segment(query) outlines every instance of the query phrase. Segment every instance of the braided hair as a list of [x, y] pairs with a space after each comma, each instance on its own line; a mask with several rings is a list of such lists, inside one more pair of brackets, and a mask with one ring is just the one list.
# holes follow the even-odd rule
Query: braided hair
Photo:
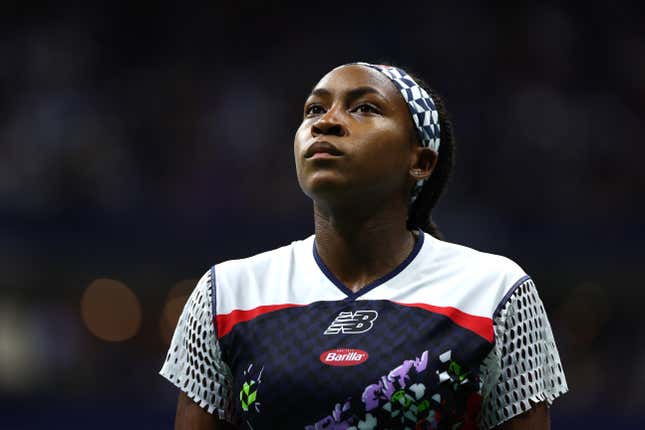
[[442, 99], [427, 83], [408, 72], [418, 84], [426, 90], [433, 100], [438, 113], [440, 129], [440, 142], [437, 163], [430, 178], [425, 182], [417, 198], [411, 205], [408, 213], [407, 228], [411, 230], [419, 228], [424, 231], [439, 239], [443, 239], [443, 236], [432, 219], [431, 213], [443, 191], [450, 177], [454, 165], [455, 151], [456, 147], [451, 120]]

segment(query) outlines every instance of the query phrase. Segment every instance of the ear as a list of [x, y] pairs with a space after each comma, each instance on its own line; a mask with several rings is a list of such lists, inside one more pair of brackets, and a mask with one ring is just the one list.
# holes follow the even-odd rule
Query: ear
[[436, 165], [438, 158], [438, 153], [429, 148], [423, 147], [417, 145], [413, 151], [409, 172], [411, 176], [415, 181], [427, 179], [432, 173]]

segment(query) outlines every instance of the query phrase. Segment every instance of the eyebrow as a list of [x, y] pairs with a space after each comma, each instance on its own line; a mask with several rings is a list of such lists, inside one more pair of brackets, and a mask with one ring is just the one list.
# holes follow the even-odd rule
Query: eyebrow
[[[382, 98], [386, 99], [385, 95], [376, 89], [372, 87], [368, 86], [362, 86], [350, 90], [346, 92], [346, 96], [350, 99], [355, 99], [367, 94], [376, 94]], [[310, 93], [310, 97], [313, 96], [317, 96], [321, 97], [330, 96], [332, 92], [324, 88], [316, 88]]]

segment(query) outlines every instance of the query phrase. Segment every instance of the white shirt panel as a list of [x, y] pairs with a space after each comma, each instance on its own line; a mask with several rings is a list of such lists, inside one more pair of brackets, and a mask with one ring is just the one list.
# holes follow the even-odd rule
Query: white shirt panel
[[215, 266], [217, 311], [219, 315], [227, 314], [235, 310], [249, 310], [261, 306], [287, 304], [298, 304], [305, 305], [317, 301], [327, 301], [343, 300], [346, 296], [332, 283], [327, 278], [317, 265], [313, 256], [313, 245], [314, 235], [304, 240], [294, 242], [289, 245], [244, 259], [228, 261]]
[[527, 274], [519, 266], [509, 259], [501, 256], [480, 252], [467, 247], [441, 241], [425, 233], [424, 244], [415, 259], [400, 273], [385, 283], [359, 297], [360, 300], [389, 300], [401, 303], [421, 303], [444, 307], [457, 307], [460, 311], [473, 315], [491, 318], [499, 303], [512, 287]]

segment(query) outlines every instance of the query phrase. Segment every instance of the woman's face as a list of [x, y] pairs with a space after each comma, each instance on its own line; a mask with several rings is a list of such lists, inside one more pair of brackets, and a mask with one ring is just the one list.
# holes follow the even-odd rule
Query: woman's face
[[305, 194], [317, 201], [326, 201], [330, 203], [351, 202], [355, 204], [368, 200], [388, 201], [401, 198], [406, 203], [414, 180], [409, 173], [416, 160], [418, 146], [416, 132], [406, 103], [392, 82], [378, 71], [359, 65], [349, 65], [334, 69], [320, 80], [305, 102], [302, 122], [296, 133], [294, 141], [294, 152], [298, 181]]

